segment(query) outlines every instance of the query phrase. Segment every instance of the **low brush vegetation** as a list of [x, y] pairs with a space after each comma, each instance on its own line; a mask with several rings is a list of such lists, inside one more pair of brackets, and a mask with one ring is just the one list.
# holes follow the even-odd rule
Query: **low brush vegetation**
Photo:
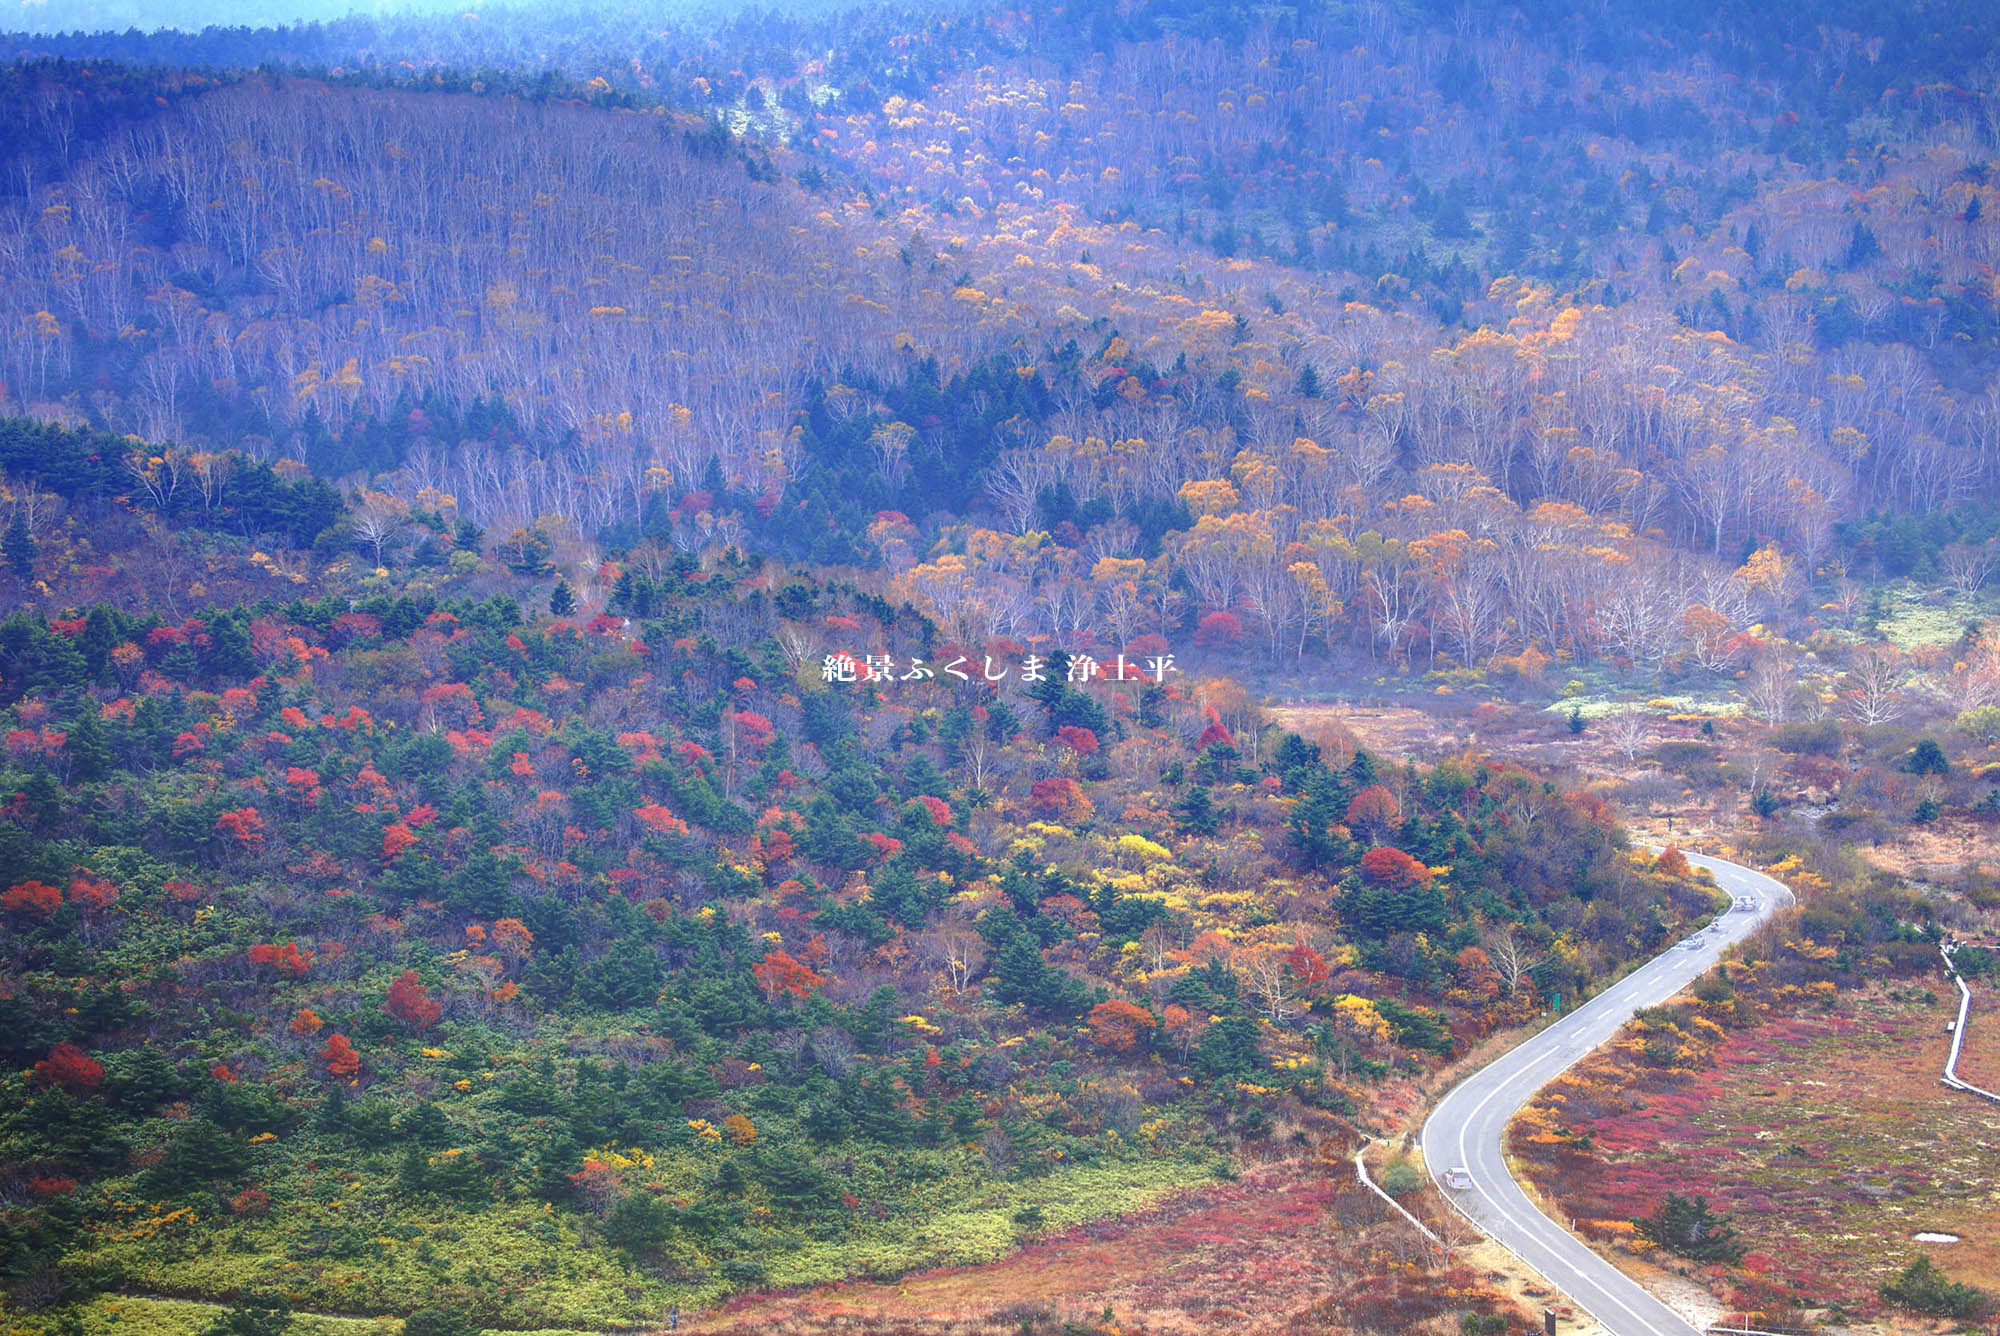
[[1670, 941], [1713, 906], [1679, 859], [1630, 854], [1603, 804], [1511, 766], [1472, 759], [1390, 766], [1334, 729], [1314, 740], [1268, 726], [1232, 682], [1163, 672], [1123, 688], [1056, 653], [1039, 683], [844, 681], [872, 653], [944, 663], [1017, 654], [1002, 643], [965, 647], [907, 608], [761, 561], [612, 565], [608, 608], [524, 611], [522, 581], [481, 561], [454, 580], [515, 582], [479, 599], [443, 586], [354, 596], [289, 591], [256, 558], [216, 571], [236, 601], [168, 615], [107, 605], [1, 623], [6, 865], [0, 1153], [23, 1188], [0, 1219], [0, 1253], [16, 1311], [58, 1323], [100, 1293], [286, 1303], [310, 1313], [391, 1310], [425, 1299], [495, 1327], [597, 1328], [763, 1289], [989, 1262], [1045, 1232], [1136, 1209], [1229, 1172], [1240, 1150], [1301, 1150], [1347, 1137], [1380, 1084], [1419, 1072], [1624, 962]]
[[[1510, 1128], [1509, 1145], [1534, 1181], [1586, 1237], [1622, 1256], [1684, 1269], [1752, 1324], [1798, 1325], [1817, 1315], [1888, 1320], [1898, 1311], [1962, 1317], [1977, 1313], [2000, 1271], [1987, 1239], [2000, 1220], [1987, 1195], [1999, 1185], [1982, 1148], [2000, 1126], [2000, 1112], [1938, 1085], [1957, 997], [1939, 970], [1934, 906], [1876, 873], [1853, 887], [1827, 888], [1794, 857], [1783, 870], [1814, 898], [1735, 949], [1678, 1002], [1641, 1012], [1616, 1041], [1541, 1091]], [[1928, 1228], [1971, 1240], [1941, 1257], [1950, 1275], [1919, 1254], [1911, 1236]]]

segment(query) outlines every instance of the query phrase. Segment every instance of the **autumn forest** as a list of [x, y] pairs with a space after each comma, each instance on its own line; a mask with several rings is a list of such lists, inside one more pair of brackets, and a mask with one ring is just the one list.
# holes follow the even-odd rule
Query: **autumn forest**
[[[1732, 1071], [1786, 1036], [1913, 1034], [1948, 983], [1940, 940], [2000, 941], [2000, 29], [1974, 0], [1469, 5], [1076, 0], [687, 11], [582, 0], [210, 23], [207, 6], [87, 4], [1, 7], [0, 179], [0, 1323], [8, 1333], [560, 1333], [656, 1331], [1499, 1333], [1540, 1329], [1535, 1299], [1425, 1185], [1409, 1135], [1452, 1080], [1729, 907], [1674, 846], [1696, 841], [1779, 875], [1801, 900], [1684, 996], [1544, 1094], [1515, 1128], [1522, 1162], [1621, 1267], [1693, 1285], [1714, 1315], [1884, 1334], [1991, 1316], [2000, 1251], [1917, 1254], [1902, 1231], [1792, 1265], [1762, 1178], [1659, 1169], [1632, 1118], [1725, 1119]], [[1688, 1252], [1697, 1189], [1748, 1243]], [[1383, 1191], [1449, 1237], [1437, 1252], [1353, 1172], [1370, 1139]]]

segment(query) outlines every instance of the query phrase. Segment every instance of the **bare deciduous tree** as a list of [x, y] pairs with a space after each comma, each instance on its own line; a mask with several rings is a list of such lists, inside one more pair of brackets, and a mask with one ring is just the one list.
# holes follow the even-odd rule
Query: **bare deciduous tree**
[[1768, 726], [1774, 727], [1784, 722], [1796, 683], [1793, 664], [1775, 653], [1767, 653], [1759, 658], [1751, 671], [1745, 690], [1745, 697], [1752, 711]]
[[1488, 955], [1509, 993], [1516, 992], [1521, 982], [1529, 976], [1530, 971], [1548, 959], [1546, 954], [1536, 954], [1521, 942], [1512, 924], [1490, 929], [1481, 936]]
[[1989, 539], [1979, 543], [1961, 542], [1950, 544], [1942, 552], [1942, 566], [1954, 590], [1963, 598], [1969, 598], [1977, 594], [1987, 581], [2000, 557], [2000, 543]]
[[1624, 757], [1628, 766], [1634, 764], [1637, 756], [1652, 740], [1653, 731], [1650, 712], [1638, 707], [1628, 707], [1615, 712], [1603, 721], [1604, 735]]
[[1909, 667], [1900, 652], [1889, 646], [1867, 645], [1856, 650], [1850, 661], [1849, 670], [1843, 681], [1843, 695], [1849, 715], [1860, 725], [1869, 726], [1890, 722], [1901, 716], [1907, 706], [1902, 690], [1910, 675]]

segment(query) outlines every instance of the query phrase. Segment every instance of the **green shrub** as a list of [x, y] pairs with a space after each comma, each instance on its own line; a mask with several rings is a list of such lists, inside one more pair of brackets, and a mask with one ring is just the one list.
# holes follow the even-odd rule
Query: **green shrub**
[[162, 1158], [147, 1170], [142, 1184], [151, 1196], [164, 1200], [176, 1200], [193, 1192], [237, 1179], [250, 1169], [251, 1155], [248, 1146], [203, 1118], [192, 1118], [183, 1123], [169, 1139]]
[[402, 1336], [480, 1336], [484, 1329], [455, 1309], [420, 1309], [409, 1315], [404, 1324]]
[[1922, 738], [1902, 761], [1899, 768], [1913, 775], [1935, 774], [1946, 775], [1950, 773], [1950, 763], [1939, 743], [1933, 738]]
[[1417, 1191], [1422, 1187], [1423, 1177], [1408, 1160], [1398, 1157], [1385, 1166], [1379, 1178], [1379, 1184], [1390, 1196], [1401, 1197]]
[[1687, 1197], [1670, 1192], [1652, 1215], [1632, 1221], [1640, 1234], [1666, 1250], [1693, 1260], [1734, 1264], [1747, 1251], [1726, 1218], [1713, 1214], [1703, 1196]]
[[1789, 754], [1838, 755], [1841, 745], [1841, 734], [1838, 724], [1831, 720], [1822, 720], [1814, 722], [1797, 722], [1781, 725], [1770, 733], [1769, 742], [1774, 749]]
[[1882, 1296], [1893, 1304], [1923, 1314], [1954, 1318], [1971, 1318], [1990, 1306], [1990, 1297], [1972, 1285], [1952, 1281], [1938, 1269], [1927, 1255], [1921, 1254], [1894, 1279], [1881, 1287]]
[[240, 1305], [233, 1306], [225, 1311], [203, 1331], [202, 1336], [281, 1336], [293, 1326], [293, 1317], [290, 1304], [280, 1299], [274, 1306]]

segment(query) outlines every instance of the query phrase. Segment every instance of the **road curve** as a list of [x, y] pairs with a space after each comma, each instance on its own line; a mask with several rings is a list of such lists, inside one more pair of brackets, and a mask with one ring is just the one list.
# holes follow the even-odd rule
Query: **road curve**
[[[1535, 1207], [1507, 1169], [1502, 1142], [1507, 1124], [1539, 1089], [1610, 1038], [1638, 1009], [1660, 1004], [1712, 967], [1726, 946], [1746, 936], [1794, 897], [1775, 879], [1727, 861], [1688, 854], [1689, 862], [1714, 873], [1718, 886], [1732, 896], [1732, 906], [1698, 935], [1698, 947], [1674, 946], [1451, 1089], [1428, 1118], [1420, 1134], [1423, 1158], [1438, 1187], [1465, 1215], [1616, 1336], [1701, 1336], [1697, 1329]], [[1464, 1170], [1467, 1186], [1451, 1186], [1452, 1170]]]

